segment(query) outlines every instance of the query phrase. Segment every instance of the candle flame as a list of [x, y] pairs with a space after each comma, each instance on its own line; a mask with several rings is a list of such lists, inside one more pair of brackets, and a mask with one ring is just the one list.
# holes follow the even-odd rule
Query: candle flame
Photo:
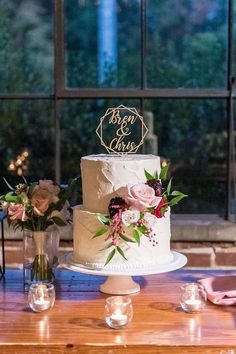
[[39, 285], [37, 289], [36, 296], [37, 296], [37, 300], [41, 301], [39, 302], [44, 302], [45, 298], [44, 300], [44, 293], [45, 285]]
[[121, 309], [115, 309], [114, 314], [120, 316], [118, 315], [122, 315], [122, 313]]

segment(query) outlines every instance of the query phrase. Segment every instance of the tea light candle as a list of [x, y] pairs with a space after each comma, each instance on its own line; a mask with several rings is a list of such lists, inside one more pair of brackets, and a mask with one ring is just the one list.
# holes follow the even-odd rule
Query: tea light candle
[[30, 287], [28, 297], [29, 305], [33, 311], [37, 312], [41, 312], [48, 309], [54, 305], [55, 297], [55, 292], [53, 284], [32, 284]]
[[111, 323], [115, 326], [123, 326], [127, 324], [128, 319], [127, 315], [123, 314], [122, 314], [121, 310], [117, 309], [114, 314], [111, 315], [110, 318]]
[[132, 318], [133, 313], [132, 302], [130, 298], [128, 298], [120, 296], [114, 296], [106, 299], [105, 310], [105, 320], [109, 327], [114, 328], [120, 328], [127, 325], [131, 320]]
[[206, 294], [203, 289], [199, 284], [195, 283], [188, 283], [190, 284], [186, 284], [181, 287], [181, 306], [185, 312], [196, 312], [200, 311], [204, 308], [206, 300]]
[[185, 301], [185, 304], [190, 311], [192, 312], [201, 310], [202, 305], [202, 301], [199, 299], [190, 299]]
[[49, 300], [39, 299], [40, 300], [35, 300], [34, 303], [34, 311], [36, 312], [40, 312], [46, 310], [50, 307], [50, 302]]

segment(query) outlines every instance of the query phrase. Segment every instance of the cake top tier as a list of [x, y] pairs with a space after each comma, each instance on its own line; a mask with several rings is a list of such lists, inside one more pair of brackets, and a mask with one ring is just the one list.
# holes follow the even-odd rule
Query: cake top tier
[[111, 154], [93, 154], [95, 155], [90, 155], [82, 157], [82, 160], [97, 161], [105, 162], [108, 161], [108, 162], [115, 161], [119, 163], [123, 163], [125, 161], [141, 161], [148, 160], [159, 159], [159, 157], [153, 155], [135, 154], [130, 154], [119, 156], [121, 155]]
[[99, 155], [92, 155], [86, 156], [81, 159], [82, 188], [83, 192], [83, 209], [92, 212], [104, 213], [105, 215], [108, 211], [108, 206], [111, 199], [117, 195], [117, 191], [118, 189], [127, 185], [132, 185], [146, 182], [146, 179], [144, 170], [148, 171], [150, 174], [154, 174], [155, 171], [160, 172], [160, 159], [158, 156], [150, 155], [142, 155], [140, 154], [120, 156], [116, 155], [101, 154]]

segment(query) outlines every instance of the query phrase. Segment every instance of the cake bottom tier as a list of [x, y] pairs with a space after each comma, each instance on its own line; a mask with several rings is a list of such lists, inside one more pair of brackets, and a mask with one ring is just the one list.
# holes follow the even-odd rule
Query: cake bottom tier
[[155, 226], [155, 239], [158, 243], [154, 245], [147, 236], [142, 235], [140, 244], [121, 241], [119, 246], [121, 247], [124, 252], [127, 259], [126, 260], [117, 252], [109, 263], [104, 267], [106, 259], [112, 248], [104, 249], [104, 247], [111, 241], [109, 240], [105, 241], [106, 235], [98, 237], [93, 239], [93, 237], [98, 230], [102, 227], [102, 225], [97, 218], [96, 213], [92, 213], [84, 210], [79, 206], [74, 208], [73, 221], [73, 261], [93, 269], [104, 268], [108, 270], [117, 270], [128, 269], [147, 268], [171, 262], [174, 257], [170, 251], [170, 239], [171, 235], [170, 228], [170, 214], [168, 211], [163, 218], [157, 219], [157, 223]]

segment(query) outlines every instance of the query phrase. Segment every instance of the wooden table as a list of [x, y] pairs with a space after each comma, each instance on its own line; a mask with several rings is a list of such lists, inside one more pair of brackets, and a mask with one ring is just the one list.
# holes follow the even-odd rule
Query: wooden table
[[183, 354], [188, 353], [220, 354], [222, 350], [232, 349], [236, 352], [236, 306], [222, 307], [208, 303], [203, 313], [189, 314], [182, 312], [179, 303], [179, 288], [182, 283], [192, 282], [212, 274], [217, 275], [234, 274], [234, 271], [198, 271], [180, 270], [164, 274], [141, 277], [136, 277], [142, 288], [140, 293], [131, 296], [134, 308], [134, 317], [129, 326], [123, 329], [115, 330], [108, 328], [104, 321], [104, 306], [106, 295], [99, 292], [99, 285], [104, 281], [105, 277], [75, 273], [65, 270], [60, 270], [57, 275], [56, 290], [56, 301], [53, 309], [40, 313], [35, 313], [30, 310], [27, 304], [27, 295], [24, 291], [22, 283], [22, 270], [6, 270], [6, 282], [0, 281], [0, 353], [29, 354], [58, 354], [63, 353], [78, 354], [121, 354], [125, 353], [144, 354], [174, 353]]

